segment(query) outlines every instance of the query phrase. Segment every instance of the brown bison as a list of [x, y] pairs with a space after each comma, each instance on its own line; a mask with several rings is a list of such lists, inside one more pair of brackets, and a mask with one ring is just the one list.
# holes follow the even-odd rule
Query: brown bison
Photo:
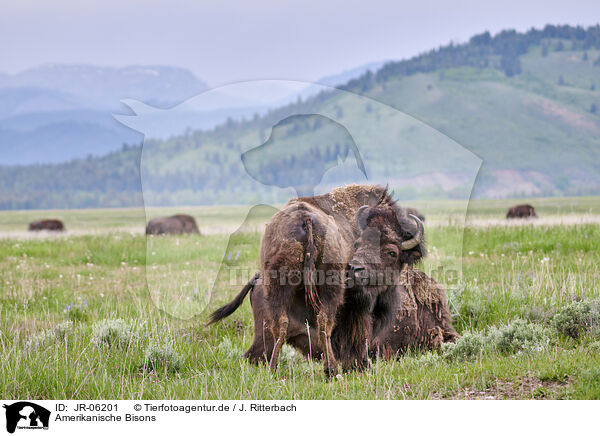
[[[411, 267], [404, 267], [400, 276], [400, 286], [395, 287], [395, 292], [382, 293], [381, 297], [375, 300], [377, 309], [356, 317], [356, 320], [370, 319], [371, 323], [365, 322], [358, 332], [366, 341], [360, 340], [341, 342], [341, 334], [349, 328], [353, 314], [360, 314], [361, 306], [366, 313], [366, 307], [373, 302], [354, 289], [354, 294], [346, 291], [344, 304], [340, 307], [332, 337], [334, 355], [339, 360], [348, 362], [345, 371], [368, 368], [369, 364], [365, 359], [365, 351], [367, 346], [371, 357], [388, 359], [400, 356], [410, 350], [429, 350], [439, 348], [443, 342], [454, 342], [459, 336], [453, 327], [445, 292], [442, 286], [418, 269]], [[216, 321], [233, 313], [249, 293], [254, 321], [254, 336], [252, 344], [244, 355], [253, 363], [268, 362], [274, 346], [274, 342], [267, 321], [267, 306], [264, 288], [258, 272], [228, 306], [223, 307], [213, 315]], [[322, 354], [315, 329], [304, 327], [303, 331], [298, 330], [285, 341], [306, 356], [315, 359], [320, 359]], [[390, 321], [390, 308], [396, 308], [396, 312]], [[341, 353], [348, 353], [351, 357], [344, 358]], [[359, 322], [353, 322], [354, 327], [360, 327]], [[352, 345], [362, 345], [352, 349]]]
[[44, 220], [36, 221], [29, 224], [29, 231], [40, 231], [44, 230], [49, 231], [65, 231], [65, 227], [62, 221], [55, 219], [46, 219]]
[[[331, 343], [331, 337], [337, 311], [344, 299], [345, 268], [353, 253], [352, 245], [358, 234], [355, 217], [358, 210], [365, 205], [389, 201], [389, 196], [384, 188], [377, 186], [353, 185], [338, 188], [327, 194], [290, 200], [268, 223], [261, 241], [260, 254], [261, 269], [260, 276], [264, 304], [256, 304], [255, 325], [261, 332], [265, 345], [255, 343], [246, 354], [252, 361], [260, 361], [266, 353], [271, 368], [276, 370], [280, 350], [284, 342], [297, 345], [296, 340], [301, 341], [323, 354], [324, 370], [327, 375], [335, 375], [338, 370]], [[215, 322], [231, 313], [239, 306], [250, 289], [256, 286], [256, 282], [248, 284], [232, 302], [212, 314], [209, 323]], [[272, 348], [268, 336], [273, 340]], [[271, 334], [264, 334], [263, 329]]]
[[155, 218], [149, 221], [146, 228], [146, 235], [172, 234], [179, 234], [188, 233], [199, 234], [199, 230], [195, 220], [192, 216], [183, 214], [177, 214], [172, 216], [166, 217]]
[[[413, 268], [414, 264], [423, 258], [425, 251], [422, 223], [415, 215], [410, 215], [417, 225], [417, 229], [413, 231], [402, 210], [395, 206], [386, 205], [373, 208], [367, 207], [360, 211], [358, 217], [361, 234], [355, 243], [355, 254], [348, 266], [348, 271], [357, 277], [353, 286], [363, 290], [363, 294], [378, 296], [365, 299], [364, 310], [368, 310], [367, 303], [371, 305], [371, 325], [364, 325], [364, 329], [371, 329], [366, 335], [370, 340], [368, 347], [371, 355], [387, 358], [404, 353], [407, 349], [424, 348], [429, 349], [438, 347], [442, 342], [455, 340], [458, 336], [451, 323], [451, 318], [444, 289], [424, 273]], [[369, 365], [364, 351], [357, 365], [362, 366]], [[347, 323], [339, 321], [339, 328], [347, 328]]]
[[[396, 206], [388, 199], [385, 206], [379, 205], [375, 208], [363, 207], [357, 211], [357, 227], [363, 230], [354, 245], [356, 250], [348, 266], [348, 281], [343, 304], [339, 306], [332, 335], [332, 346], [335, 358], [341, 361], [344, 371], [368, 368], [368, 351], [373, 356], [389, 357], [402, 354], [409, 349], [425, 348], [429, 349], [438, 347], [442, 342], [455, 340], [458, 335], [452, 326], [446, 296], [443, 288], [424, 273], [411, 266], [423, 257], [425, 252], [422, 223], [415, 217], [408, 221], [404, 210]], [[244, 356], [254, 363], [268, 361], [274, 347], [274, 341], [269, 328], [269, 310], [265, 290], [258, 272], [235, 298], [232, 302], [212, 314], [211, 322], [219, 320], [234, 312], [249, 292], [254, 319], [254, 341]], [[322, 349], [315, 331], [307, 325], [298, 325], [288, 331], [287, 343], [299, 349], [304, 355], [319, 359]]]
[[537, 217], [534, 207], [528, 204], [521, 204], [523, 205], [518, 205], [510, 208], [507, 213], [506, 216], [507, 219], [516, 218], [528, 218]]
[[[276, 367], [279, 352], [284, 341], [298, 348], [306, 355], [323, 358], [325, 374], [332, 375], [337, 371], [336, 359], [341, 359], [343, 370], [364, 369], [367, 355], [366, 345], [372, 334], [388, 327], [384, 321], [393, 322], [396, 308], [393, 304], [387, 306], [388, 314], [378, 318], [379, 323], [373, 323], [371, 309], [375, 303], [383, 315], [386, 296], [378, 297], [378, 292], [387, 290], [382, 287], [346, 287], [344, 280], [346, 267], [353, 254], [353, 244], [358, 236], [360, 217], [370, 204], [383, 208], [393, 208], [399, 217], [404, 213], [393, 201], [385, 189], [380, 187], [355, 185], [334, 190], [330, 194], [293, 200], [272, 218], [267, 227], [261, 243], [261, 272], [254, 277], [230, 303], [211, 314], [209, 325], [233, 313], [250, 291], [255, 327], [254, 342], [245, 355], [252, 362], [268, 360], [272, 369]], [[400, 250], [414, 250], [419, 244], [419, 236], [410, 235], [400, 245]], [[402, 227], [406, 235], [413, 230], [406, 218], [402, 218]], [[408, 256], [415, 261], [420, 256]], [[340, 325], [334, 334], [335, 324]], [[315, 276], [322, 278], [313, 282]], [[373, 329], [363, 327], [373, 325]]]
[[400, 271], [406, 265], [412, 265], [423, 257], [425, 252], [423, 223], [414, 215], [405, 216], [406, 212], [391, 200], [373, 207], [365, 206], [358, 211], [356, 218], [358, 227], [361, 231], [359, 238], [354, 243], [354, 255], [347, 268], [348, 280], [344, 303], [337, 315], [336, 326], [333, 335], [334, 347], [339, 355], [350, 356], [352, 366], [344, 369], [365, 369], [369, 367], [368, 354], [376, 338], [383, 334], [392, 327], [400, 305]]

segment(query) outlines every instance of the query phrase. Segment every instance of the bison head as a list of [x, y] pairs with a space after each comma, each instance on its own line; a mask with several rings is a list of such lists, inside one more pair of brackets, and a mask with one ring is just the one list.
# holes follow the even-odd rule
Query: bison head
[[357, 225], [361, 233], [354, 246], [355, 250], [354, 255], [348, 266], [349, 280], [356, 286], [377, 292], [397, 283], [398, 276], [404, 264], [411, 265], [420, 260], [425, 254], [424, 230], [422, 221], [414, 215], [407, 215], [396, 207], [374, 207], [364, 206], [357, 211], [356, 219]]

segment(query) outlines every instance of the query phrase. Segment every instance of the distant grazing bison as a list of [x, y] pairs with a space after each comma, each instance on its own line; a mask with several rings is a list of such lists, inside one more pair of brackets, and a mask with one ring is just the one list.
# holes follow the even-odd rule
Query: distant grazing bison
[[528, 204], [524, 204], [522, 205], [518, 205], [510, 208], [507, 213], [506, 217], [507, 219], [516, 218], [524, 218], [537, 217], [534, 207]]
[[177, 214], [172, 216], [155, 218], [149, 221], [146, 228], [146, 234], [150, 235], [169, 234], [179, 234], [190, 233], [199, 234], [199, 230], [195, 220], [192, 216], [181, 214]]
[[44, 230], [49, 231], [64, 231], [65, 229], [63, 222], [57, 219], [47, 219], [33, 222], [29, 224], [29, 231], [40, 231]]
[[[422, 222], [414, 217], [409, 218], [405, 210], [396, 205], [383, 187], [354, 185], [336, 189], [329, 194], [292, 200], [270, 220], [261, 244], [261, 262], [263, 267], [232, 301], [212, 314], [209, 323], [215, 322], [233, 313], [250, 291], [254, 322], [254, 340], [245, 355], [252, 363], [267, 362], [275, 369], [281, 345], [285, 342], [299, 349], [306, 355], [323, 359], [325, 374], [332, 375], [336, 370], [336, 360], [341, 360], [343, 371], [368, 369], [368, 346], [374, 338], [393, 328], [401, 297], [396, 280], [382, 285], [358, 281], [363, 272], [376, 272], [380, 255], [392, 272], [401, 270], [402, 265], [415, 263], [424, 253]], [[389, 218], [395, 222], [384, 231], [391, 240], [379, 240], [379, 229], [374, 227]], [[311, 277], [320, 276], [326, 280], [311, 284]], [[301, 272], [298, 280], [291, 284], [291, 274]], [[328, 282], [327, 276], [336, 278]], [[353, 284], [343, 282], [344, 277]], [[358, 250], [353, 250], [356, 242]]]

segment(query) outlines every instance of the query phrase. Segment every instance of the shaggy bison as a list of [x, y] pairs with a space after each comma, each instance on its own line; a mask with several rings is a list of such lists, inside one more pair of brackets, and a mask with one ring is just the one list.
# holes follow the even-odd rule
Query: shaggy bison
[[524, 218], [537, 217], [534, 207], [528, 204], [521, 204], [523, 205], [518, 205], [510, 208], [507, 213], [506, 217], [507, 219], [516, 218]]
[[[411, 214], [417, 225], [417, 232], [411, 231], [401, 210], [394, 206], [385, 205], [373, 208], [365, 207], [359, 213], [358, 217], [361, 234], [355, 244], [355, 252], [353, 260], [348, 264], [348, 270], [355, 275], [360, 274], [368, 278], [366, 292], [379, 295], [376, 299], [371, 298], [372, 309], [371, 340], [369, 347], [371, 354], [389, 358], [403, 353], [409, 349], [421, 348], [430, 349], [439, 347], [442, 342], [454, 341], [458, 336], [452, 325], [445, 291], [439, 284], [422, 272], [412, 267], [425, 255], [422, 222], [415, 216]], [[358, 279], [353, 286], [365, 288]], [[366, 365], [366, 356], [362, 355], [363, 361], [357, 363]], [[384, 288], [374, 292], [378, 288]]]
[[46, 219], [44, 220], [36, 221], [29, 224], [29, 231], [40, 231], [44, 230], [51, 231], [64, 231], [65, 229], [63, 222], [57, 219]]
[[[358, 234], [355, 217], [361, 206], [388, 202], [390, 198], [385, 189], [378, 186], [353, 185], [335, 189], [330, 193], [317, 196], [294, 199], [272, 217], [267, 225], [261, 241], [260, 254], [261, 270], [260, 277], [262, 294], [260, 302], [252, 301], [255, 312], [255, 329], [259, 329], [264, 343], [257, 343], [257, 337], [246, 355], [255, 363], [267, 355], [271, 369], [276, 369], [281, 347], [285, 341], [300, 348], [305, 345], [323, 353], [324, 370], [327, 375], [334, 375], [338, 369], [331, 342], [331, 337], [337, 312], [344, 299], [344, 281], [346, 265], [353, 255], [352, 245]], [[239, 306], [250, 289], [256, 287], [258, 278], [253, 283], [249, 283], [232, 302], [213, 313], [209, 323], [215, 322], [230, 314]]]
[[[399, 284], [392, 292], [385, 293], [377, 299], [371, 311], [366, 310], [374, 301], [359, 290], [346, 291], [344, 304], [340, 307], [332, 335], [333, 349], [335, 357], [346, 364], [345, 371], [368, 368], [369, 364], [365, 359], [365, 352], [367, 345], [371, 357], [388, 359], [400, 356], [409, 350], [428, 349], [436, 349], [444, 342], [453, 342], [459, 337], [453, 326], [445, 292], [442, 286], [423, 272], [415, 268], [406, 266], [401, 272]], [[258, 272], [235, 298], [232, 302], [215, 312], [213, 319], [217, 321], [233, 313], [242, 303], [245, 297], [249, 294], [254, 318], [254, 336], [252, 344], [244, 355], [253, 363], [268, 362], [274, 346], [274, 342], [267, 321], [267, 306], [264, 288]], [[296, 330], [285, 342], [296, 348], [306, 356], [315, 359], [320, 359], [322, 353], [315, 330], [305, 326], [304, 330]], [[355, 335], [349, 337], [350, 341], [342, 342], [342, 334], [349, 331], [349, 326], [360, 327], [362, 320], [371, 320], [362, 324], [363, 330], [358, 329]], [[395, 313], [390, 314], [391, 308], [395, 308]], [[342, 353], [349, 353], [345, 360]], [[365, 343], [359, 339], [367, 337]]]
[[[411, 266], [424, 256], [425, 250], [422, 223], [415, 217], [407, 217], [406, 212], [388, 199], [373, 208], [366, 206], [359, 208], [356, 216], [357, 228], [362, 231], [354, 244], [355, 252], [348, 265], [347, 282], [343, 304], [339, 305], [332, 334], [332, 347], [335, 358], [341, 361], [344, 371], [369, 368], [368, 354], [389, 358], [403, 353], [410, 348], [435, 348], [445, 341], [452, 341], [458, 336], [452, 325], [444, 289], [424, 273]], [[244, 356], [254, 363], [268, 361], [273, 351], [275, 342], [270, 330], [269, 306], [266, 291], [261, 279], [261, 273], [257, 273], [232, 301], [212, 314], [211, 323], [230, 315], [240, 306], [246, 295], [250, 293], [254, 322], [254, 341]], [[315, 329], [297, 322], [292, 329], [288, 329], [286, 342], [300, 350], [304, 355], [319, 359], [323, 351]]]
[[177, 234], [190, 233], [199, 234], [199, 230], [195, 220], [192, 216], [183, 214], [177, 214], [172, 216], [166, 217], [155, 218], [149, 221], [146, 228], [146, 234], [150, 235], [169, 234]]
[[350, 356], [352, 366], [344, 369], [366, 369], [369, 365], [368, 356], [369, 348], [377, 337], [384, 334], [393, 324], [400, 305], [400, 272], [404, 265], [411, 265], [420, 260], [425, 254], [423, 223], [414, 215], [406, 216], [404, 211], [391, 200], [373, 207], [365, 206], [359, 209], [356, 218], [361, 234], [354, 244], [355, 251], [352, 260], [347, 264], [348, 280], [344, 303], [337, 315], [336, 326], [333, 335], [334, 347], [339, 355]]
[[[354, 186], [337, 189], [326, 195], [293, 200], [273, 217], [267, 228], [261, 244], [262, 271], [254, 277], [230, 303], [211, 314], [209, 324], [228, 316], [236, 310], [250, 291], [254, 318], [254, 341], [245, 355], [252, 363], [269, 360], [271, 368], [275, 368], [281, 345], [286, 342], [313, 357], [323, 357], [325, 373], [331, 376], [336, 370], [336, 359], [341, 361], [344, 371], [367, 368], [368, 364], [366, 347], [372, 336], [392, 327], [397, 309], [397, 293], [384, 286], [373, 286], [369, 283], [346, 287], [341, 281], [349, 260], [354, 267], [351, 274], [357, 274], [361, 268], [353, 263], [373, 260], [355, 256], [352, 246], [357, 238], [361, 223], [367, 218], [366, 213], [375, 210], [390, 210], [400, 220], [398, 225], [404, 238], [398, 244], [398, 259], [411, 263], [423, 256], [410, 253], [424, 250], [421, 243], [423, 231], [422, 224], [415, 226], [402, 209], [396, 205], [383, 187]], [[318, 274], [329, 276], [332, 280], [315, 284], [311, 283], [311, 276]], [[303, 272], [296, 281], [292, 283], [292, 272]]]

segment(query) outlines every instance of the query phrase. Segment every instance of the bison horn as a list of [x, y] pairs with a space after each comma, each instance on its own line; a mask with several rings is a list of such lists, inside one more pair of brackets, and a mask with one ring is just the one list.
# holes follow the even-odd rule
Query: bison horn
[[414, 215], [410, 214], [408, 215], [416, 222], [417, 226], [417, 232], [414, 237], [401, 243], [401, 250], [406, 251], [414, 248], [419, 245], [423, 237], [424, 231], [424, 226], [422, 221]]
[[356, 224], [359, 230], [361, 231], [365, 229], [367, 224], [366, 221], [367, 215], [365, 212], [369, 209], [369, 205], [363, 205], [357, 210], [356, 217]]

